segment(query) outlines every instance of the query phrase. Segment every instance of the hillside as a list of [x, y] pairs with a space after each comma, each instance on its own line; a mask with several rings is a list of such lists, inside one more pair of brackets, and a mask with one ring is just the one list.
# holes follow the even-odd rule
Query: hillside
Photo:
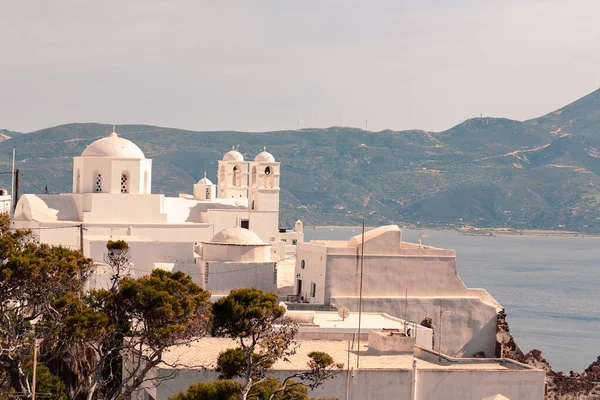
[[[198, 132], [144, 125], [117, 125], [119, 135], [134, 141], [153, 161], [153, 192], [174, 195], [191, 192], [193, 183], [203, 176], [205, 169], [211, 180], [216, 181], [217, 160], [235, 144], [248, 160], [266, 147], [282, 164], [281, 220], [283, 226], [289, 226], [299, 217], [309, 224], [358, 224], [364, 216], [368, 224], [397, 223], [421, 224], [430, 226], [471, 225], [540, 229], [561, 229], [600, 233], [600, 90], [541, 118], [522, 122], [499, 118], [473, 118], [443, 132], [409, 131], [393, 131], [369, 132], [354, 128], [338, 127], [257, 133], [233, 132]], [[0, 170], [9, 170], [12, 150], [16, 147], [18, 167], [23, 171], [23, 191], [38, 192], [46, 186], [54, 193], [70, 191], [72, 157], [81, 154], [86, 145], [110, 132], [111, 125], [78, 122], [24, 134], [2, 131], [8, 137], [0, 143]], [[0, 175], [0, 186], [10, 186], [10, 175]]]

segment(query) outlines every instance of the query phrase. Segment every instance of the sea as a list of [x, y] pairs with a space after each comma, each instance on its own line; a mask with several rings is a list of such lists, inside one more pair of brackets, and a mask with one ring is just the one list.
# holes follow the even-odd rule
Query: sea
[[[510, 330], [517, 343], [525, 353], [532, 349], [539, 349], [555, 371], [582, 371], [600, 356], [600, 238], [584, 237], [507, 235], [489, 236], [465, 236], [456, 231], [403, 229], [403, 241], [417, 243], [420, 235], [424, 235], [422, 244], [456, 250], [457, 272], [469, 288], [485, 288], [505, 309]], [[306, 227], [305, 240], [317, 239], [344, 240], [361, 233], [361, 227]]]

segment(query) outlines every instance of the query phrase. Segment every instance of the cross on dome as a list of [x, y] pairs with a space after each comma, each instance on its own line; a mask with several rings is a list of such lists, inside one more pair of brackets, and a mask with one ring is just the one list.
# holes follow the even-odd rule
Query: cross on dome
[[118, 137], [118, 136], [116, 132], [116, 128], [114, 124], [112, 128], [112, 133], [108, 136], [111, 137]]

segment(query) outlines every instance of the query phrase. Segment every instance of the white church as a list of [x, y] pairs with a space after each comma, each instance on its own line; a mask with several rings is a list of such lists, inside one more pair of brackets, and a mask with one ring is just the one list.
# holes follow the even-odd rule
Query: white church
[[[152, 193], [152, 160], [147, 158], [136, 144], [119, 136], [113, 127], [113, 132], [87, 146], [81, 155], [73, 159], [73, 193], [53, 195], [25, 194], [18, 199], [14, 214], [14, 227], [32, 229], [42, 243], [83, 249], [84, 254], [102, 264], [107, 240], [125, 240], [131, 248], [132, 275], [141, 276], [156, 268], [186, 271], [194, 277], [196, 282], [216, 294], [222, 292], [211, 284], [206, 272], [215, 261], [224, 269], [234, 269], [238, 263], [262, 263], [269, 272], [270, 284], [260, 285], [258, 281], [240, 281], [241, 286], [252, 285], [276, 292], [276, 263], [295, 250], [288, 244], [303, 239], [302, 222], [297, 222], [295, 231], [279, 232], [280, 164], [266, 149], [247, 162], [241, 153], [233, 149], [227, 152], [218, 163], [218, 181], [215, 185], [205, 176], [194, 185], [192, 195], [184, 194], [174, 197]], [[218, 241], [221, 251], [215, 251]], [[236, 273], [227, 277], [233, 279]], [[241, 247], [248, 251], [240, 252]], [[260, 247], [260, 251], [251, 248]]]

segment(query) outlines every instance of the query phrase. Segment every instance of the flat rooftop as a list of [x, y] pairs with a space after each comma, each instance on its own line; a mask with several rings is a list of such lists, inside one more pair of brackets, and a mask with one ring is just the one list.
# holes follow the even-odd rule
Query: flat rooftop
[[[290, 310], [285, 315], [293, 319], [312, 316], [312, 322], [309, 326], [324, 328], [350, 329], [354, 330], [358, 329], [358, 322], [359, 317], [357, 312], [352, 312], [343, 320], [336, 311], [330, 312]], [[367, 312], [363, 312], [361, 319], [361, 332], [367, 332], [371, 330], [386, 328], [404, 330], [404, 320], [391, 316], [386, 313]], [[408, 322], [408, 326], [412, 326], [413, 322]], [[297, 321], [302, 324], [303, 321]], [[425, 329], [429, 328], [421, 327]]]
[[[205, 368], [214, 369], [220, 352], [239, 346], [239, 342], [226, 338], [218, 338], [208, 337], [196, 341], [187, 346], [178, 346], [165, 353], [163, 358], [166, 363], [177, 365], [182, 369], [200, 369]], [[298, 340], [297, 354], [290, 357], [288, 362], [280, 360], [272, 366], [274, 370], [308, 370], [308, 354], [313, 351], [325, 351], [332, 356], [335, 362], [344, 363], [344, 368], [351, 367], [356, 368], [357, 358], [356, 342], [355, 349], [349, 351], [349, 341]], [[419, 370], [449, 370], [453, 371], [470, 370], [488, 370], [492, 371], [505, 370], [529, 370], [533, 368], [509, 360], [493, 359], [455, 359], [443, 356], [441, 362], [437, 362], [437, 355], [428, 351], [418, 350], [421, 355], [417, 357]], [[411, 370], [414, 355], [410, 353], [382, 354], [370, 351], [367, 343], [361, 343], [360, 350], [360, 369], [367, 369], [376, 370], [380, 369]]]

